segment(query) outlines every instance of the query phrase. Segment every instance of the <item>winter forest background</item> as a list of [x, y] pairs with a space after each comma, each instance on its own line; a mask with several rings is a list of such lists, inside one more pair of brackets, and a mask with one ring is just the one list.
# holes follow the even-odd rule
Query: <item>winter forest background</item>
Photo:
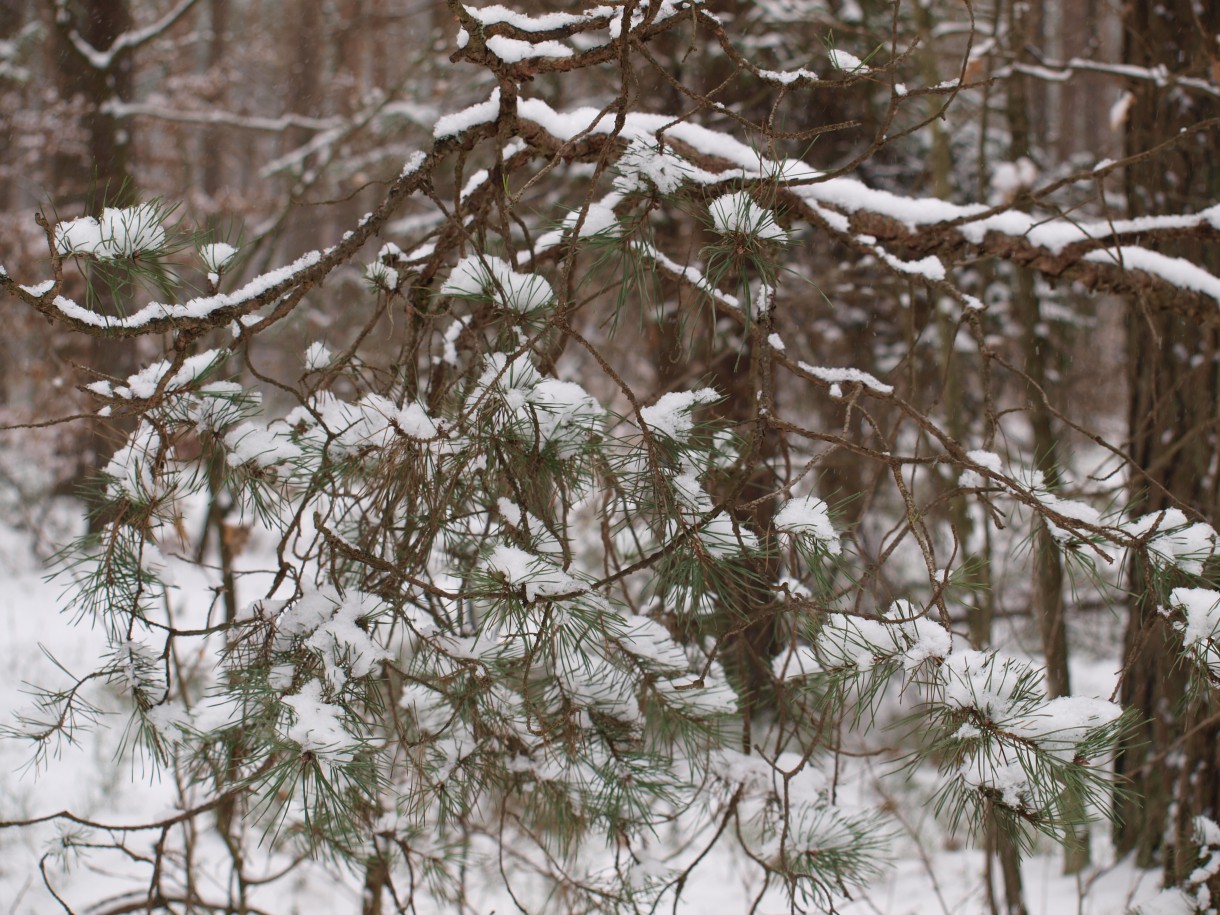
[[529, 0], [480, 7], [455, 0], [5, 0], [0, 7], [0, 636], [0, 912], [47, 913], [533, 912], [1214, 913], [1220, 888], [1220, 459], [1220, 5], [1194, 0], [622, 0], [598, 7]]

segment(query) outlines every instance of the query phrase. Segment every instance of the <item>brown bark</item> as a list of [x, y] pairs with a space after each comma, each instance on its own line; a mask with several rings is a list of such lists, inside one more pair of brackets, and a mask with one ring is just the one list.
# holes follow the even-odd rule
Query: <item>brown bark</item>
[[[1157, 609], [1163, 601], [1139, 564], [1131, 574], [1132, 598], [1126, 639], [1127, 665], [1121, 692], [1123, 703], [1138, 710], [1143, 720], [1116, 763], [1118, 773], [1131, 781], [1132, 794], [1118, 802], [1117, 846], [1120, 852], [1134, 851], [1140, 867], [1162, 862], [1169, 882], [1184, 880], [1196, 863], [1191, 831], [1196, 815], [1216, 817], [1220, 809], [1220, 733], [1214, 725], [1193, 728], [1215, 705], [1214, 693], [1187, 700], [1185, 672], [1177, 662], [1181, 642]], [[1177, 506], [1215, 526], [1220, 520], [1220, 488], [1214, 462], [1220, 386], [1215, 360], [1220, 339], [1216, 329], [1158, 309], [1154, 296], [1137, 296], [1128, 319], [1131, 459], [1148, 475], [1132, 494], [1134, 512], [1141, 513]], [[1216, 50], [1211, 37], [1220, 29], [1220, 5], [1194, 6], [1187, 0], [1135, 0], [1126, 6], [1125, 62], [1144, 67], [1165, 66], [1172, 74], [1204, 76]], [[1181, 144], [1154, 160], [1127, 169], [1128, 206], [1133, 216], [1200, 209], [1217, 199], [1220, 183], [1213, 134]], [[1220, 116], [1220, 101], [1167, 94], [1150, 84], [1131, 86], [1134, 99], [1127, 118], [1126, 137], [1129, 150], [1145, 148], [1204, 118]], [[1214, 245], [1180, 242], [1162, 249], [1165, 253], [1191, 257], [1215, 273], [1220, 267], [1220, 257]]]
[[126, 205], [136, 198], [131, 171], [132, 125], [121, 123], [105, 109], [110, 99], [130, 100], [133, 92], [133, 60], [131, 52], [118, 51], [106, 67], [97, 67], [81, 52], [73, 38], [73, 32], [86, 44], [99, 51], [108, 51], [119, 36], [131, 28], [132, 20], [126, 0], [82, 0], [67, 5], [68, 15], [62, 19], [56, 18], [51, 35], [52, 70], [57, 75], [59, 94], [66, 100], [74, 100], [80, 105], [82, 123], [87, 139], [87, 159], [83, 162], [70, 153], [57, 155], [55, 165], [55, 198], [59, 205], [86, 200], [92, 211], [99, 211], [102, 205]]
[[[229, 0], [211, 0], [209, 8], [211, 35], [207, 50], [209, 70], [212, 78], [217, 80], [217, 87], [212, 102], [223, 108], [226, 101], [224, 89], [227, 82], [221, 75], [226, 65], [226, 56], [228, 52]], [[224, 162], [228, 131], [221, 128], [213, 128], [204, 132], [204, 146], [202, 158], [202, 189], [211, 198], [215, 199], [222, 191], [225, 177]]]
[[[1040, 393], [1050, 389], [1051, 342], [1044, 338], [1042, 305], [1033, 272], [1028, 267], [1016, 266], [1011, 303], [1021, 330], [1024, 367], [1030, 386], [1027, 413], [1031, 429], [1034, 464], [1049, 488], [1055, 488], [1061, 480], [1057, 433], [1049, 405]], [[1070, 694], [1062, 563], [1058, 545], [1045, 519], [1037, 515], [1032, 519], [1031, 544], [1034, 573], [1031, 585], [1031, 613], [1038, 622], [1045, 663], [1047, 693], [1053, 698]], [[1047, 111], [1049, 100], [1058, 96], [1019, 73], [1012, 76], [1007, 88], [1007, 113], [1011, 135], [1010, 158], [1015, 162], [1025, 157], [1038, 156], [1035, 140], [1046, 141], [1054, 117]], [[1018, 58], [1028, 56], [1027, 47], [1044, 33], [1048, 16], [1062, 10], [1057, 4], [1034, 5], [1012, 2], [1008, 8], [1011, 49]], [[1064, 833], [1065, 872], [1076, 873], [1088, 864], [1088, 834], [1069, 827]]]
[[[133, 54], [120, 49], [105, 66], [96, 66], [77, 44], [82, 42], [100, 53], [110, 50], [118, 38], [132, 28], [133, 21], [126, 0], [84, 0], [66, 5], [66, 16], [54, 18], [55, 26], [49, 35], [60, 95], [78, 108], [86, 140], [84, 161], [71, 151], [58, 153], [53, 159], [53, 193], [59, 207], [72, 217], [82, 203], [87, 213], [98, 214], [106, 206], [130, 206], [138, 197], [131, 168], [132, 124], [119, 122], [106, 108], [110, 100], [127, 101], [133, 96]], [[93, 418], [85, 423], [74, 482], [92, 511], [104, 501], [104, 485], [97, 475], [132, 424]], [[83, 341], [82, 352], [66, 352], [67, 360], [84, 364], [105, 377], [124, 378], [137, 368], [137, 354], [131, 346], [93, 336]], [[104, 282], [93, 283], [94, 307], [105, 313], [116, 314], [118, 308]], [[101, 520], [91, 511], [90, 527], [95, 527]]]

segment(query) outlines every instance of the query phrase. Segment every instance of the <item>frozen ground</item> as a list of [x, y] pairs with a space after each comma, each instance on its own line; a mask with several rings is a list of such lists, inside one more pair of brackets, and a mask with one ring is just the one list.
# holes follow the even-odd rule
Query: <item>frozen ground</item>
[[[140, 762], [117, 754], [123, 737], [121, 720], [100, 738], [60, 747], [41, 769], [31, 768], [29, 746], [11, 739], [0, 740], [0, 821], [29, 818], [64, 810], [109, 824], [134, 824], [174, 814], [175, 789], [166, 775], [154, 781]], [[90, 832], [59, 820], [28, 828], [0, 830], [0, 914], [63, 912], [45, 886], [42, 870], [73, 912], [92, 912], [99, 901], [120, 896], [134, 905], [147, 890], [150, 862], [138, 859], [149, 854], [156, 832], [138, 832], [127, 836], [129, 858], [112, 851], [64, 853], [63, 837], [112, 843], [117, 834], [101, 830]], [[26, 540], [0, 522], [0, 665], [0, 722], [10, 723], [15, 712], [30, 705], [22, 683], [57, 684], [67, 679], [48, 657], [48, 651], [69, 671], [89, 670], [105, 640], [86, 624], [76, 626], [60, 611], [62, 584], [47, 581]], [[911, 786], [904, 795], [882, 799], [866, 771], [850, 789], [871, 802], [889, 801], [897, 816], [896, 856], [892, 867], [861, 896], [840, 906], [844, 915], [970, 915], [989, 912], [982, 854], [945, 836], [926, 804], [926, 794]], [[1157, 877], [1114, 860], [1102, 827], [1095, 830], [1093, 856], [1098, 865], [1079, 877], [1063, 877], [1058, 853], [1049, 846], [1026, 863], [1024, 873], [1030, 915], [1113, 915], [1156, 893]], [[283, 879], [256, 891], [251, 899], [263, 911], [276, 914], [360, 911], [360, 883], [354, 874], [309, 861]], [[760, 888], [757, 875], [723, 843], [693, 873], [678, 911], [692, 913], [749, 912]], [[1108, 695], [1113, 683], [1113, 660], [1104, 656], [1081, 661], [1073, 672], [1078, 693]], [[489, 869], [484, 881], [488, 888], [475, 907], [479, 913], [515, 911], [510, 898], [494, 889], [499, 876]], [[184, 593], [208, 595], [205, 574], [184, 565], [175, 571]], [[779, 892], [767, 893], [755, 911], [765, 913], [789, 911]], [[224, 853], [201, 839], [200, 856]], [[211, 879], [206, 866], [200, 868], [200, 885]], [[217, 881], [214, 896], [224, 898], [225, 887]], [[186, 608], [187, 612], [206, 612], [206, 607]]]

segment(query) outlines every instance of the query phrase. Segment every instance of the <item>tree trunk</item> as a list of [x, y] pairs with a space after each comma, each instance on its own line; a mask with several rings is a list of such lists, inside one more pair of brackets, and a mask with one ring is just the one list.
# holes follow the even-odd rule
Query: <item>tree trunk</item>
[[[1220, 757], [1216, 725], [1194, 728], [1216, 704], [1214, 694], [1186, 700], [1185, 673], [1177, 662], [1180, 640], [1158, 611], [1161, 601], [1137, 563], [1131, 575], [1132, 598], [1126, 638], [1127, 662], [1121, 690], [1122, 703], [1136, 709], [1143, 720], [1117, 761], [1118, 774], [1130, 780], [1131, 794], [1116, 804], [1122, 820], [1115, 832], [1119, 852], [1135, 851], [1139, 866], [1163, 863], [1169, 883], [1181, 882], [1194, 868], [1193, 821], [1199, 814], [1215, 818], [1220, 810], [1216, 775]], [[1220, 386], [1216, 371], [1217, 333], [1162, 308], [1148, 296], [1134, 301], [1128, 318], [1131, 461], [1145, 473], [1132, 476], [1132, 511], [1139, 514], [1177, 506], [1214, 526], [1220, 521], [1215, 458]], [[1207, 70], [1217, 51], [1212, 36], [1220, 30], [1220, 4], [1191, 5], [1190, 0], [1134, 0], [1125, 6], [1125, 61], [1140, 67], [1164, 66], [1172, 75], [1210, 78]], [[1216, 200], [1220, 187], [1214, 132], [1188, 138], [1163, 155], [1127, 168], [1128, 207], [1132, 216], [1198, 210]], [[1132, 154], [1176, 136], [1181, 129], [1220, 115], [1220, 102], [1201, 94], [1165, 93], [1146, 80], [1130, 89], [1133, 96], [1126, 123], [1127, 152]], [[1217, 250], [1188, 249], [1180, 244], [1163, 253], [1189, 256], [1215, 273], [1220, 266]]]
[[[133, 25], [126, 0], [86, 0], [67, 5], [67, 16], [56, 16], [50, 36], [50, 50], [61, 96], [79, 106], [82, 129], [86, 137], [85, 162], [71, 152], [58, 153], [53, 160], [53, 193], [59, 207], [68, 206], [70, 217], [81, 204], [87, 213], [98, 215], [105, 206], [129, 206], [137, 197], [131, 166], [132, 124], [119, 122], [108, 109], [107, 102], [131, 100], [133, 91], [132, 53], [123, 50], [112, 57], [106, 67], [96, 66], [80, 51], [74, 38], [104, 53]], [[86, 422], [73, 483], [90, 508], [90, 528], [95, 528], [102, 521], [94, 511], [104, 500], [104, 485], [98, 474], [132, 424], [94, 417]], [[123, 379], [137, 369], [137, 348], [98, 337], [89, 337], [82, 353], [66, 353], [69, 361], [83, 363], [104, 376]], [[117, 314], [105, 282], [95, 283], [91, 304], [103, 313]]]
[[[210, 78], [216, 79], [216, 88], [210, 102], [223, 109], [228, 101], [225, 90], [228, 80], [220, 75], [225, 66], [228, 52], [229, 0], [211, 0], [209, 11], [211, 32], [207, 53], [207, 65]], [[225, 172], [225, 155], [228, 131], [218, 127], [214, 127], [202, 132], [205, 140], [202, 158], [202, 188], [214, 205], [224, 186]]]
[[[1021, 330], [1024, 370], [1029, 380], [1028, 415], [1031, 428], [1034, 465], [1050, 490], [1058, 487], [1061, 473], [1057, 434], [1053, 418], [1042, 394], [1051, 384], [1049, 341], [1045, 332], [1041, 303], [1033, 271], [1016, 265], [1012, 293], [1012, 310]], [[1058, 545], [1044, 519], [1037, 515], [1032, 520], [1031, 547], [1034, 569], [1031, 593], [1031, 612], [1037, 621], [1045, 661], [1047, 694], [1053, 698], [1070, 694], [1062, 564]], [[1010, 159], [1014, 162], [1037, 154], [1048, 132], [1054, 121], [1046, 112], [1051, 95], [1043, 84], [1033, 85], [1025, 75], [1014, 74], [1007, 87], [1007, 115], [1010, 132]], [[1012, 2], [1008, 9], [1011, 50], [1017, 57], [1028, 57], [1027, 47], [1039, 43], [1044, 34], [1044, 15], [1058, 8], [1054, 3], [1036, 10], [1028, 4]], [[1089, 862], [1087, 832], [1069, 828], [1064, 835], [1066, 873], [1080, 872]], [[1018, 199], [1017, 208], [1028, 210]]]

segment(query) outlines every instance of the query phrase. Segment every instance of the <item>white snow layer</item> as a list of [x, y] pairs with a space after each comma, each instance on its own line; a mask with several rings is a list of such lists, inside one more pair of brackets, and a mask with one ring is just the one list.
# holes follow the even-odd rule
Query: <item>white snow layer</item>
[[[973, 462], [998, 475], [1003, 476], [1003, 464], [1001, 458], [995, 453], [984, 450], [972, 450], [967, 452], [966, 457]], [[966, 470], [961, 475], [960, 482], [963, 487], [970, 488], [982, 488], [992, 485], [991, 481], [979, 473], [973, 470]]]
[[1137, 538], [1151, 537], [1147, 543], [1150, 559], [1159, 566], [1172, 566], [1196, 577], [1202, 574], [1204, 564], [1217, 550], [1217, 532], [1204, 522], [1190, 522], [1182, 511], [1177, 508], [1147, 514], [1121, 526], [1124, 531]]
[[101, 259], [114, 259], [131, 257], [138, 253], [159, 250], [165, 246], [166, 236], [160, 212], [154, 204], [143, 204], [128, 208], [105, 208], [101, 217], [97, 219], [88, 216], [60, 223], [55, 228], [54, 236], [57, 252], [65, 256], [85, 255]]
[[[100, 396], [127, 399], [146, 399], [153, 397], [172, 365], [169, 360], [161, 360], [128, 377], [124, 385], [114, 386], [111, 382], [103, 380], [87, 384], [87, 389]], [[223, 357], [220, 350], [210, 350], [187, 358], [169, 381], [164, 383], [164, 392], [169, 393], [189, 386]]]
[[462, 257], [441, 289], [441, 294], [470, 297], [486, 297], [498, 302], [504, 308], [524, 314], [535, 310], [554, 299], [553, 289], [547, 280], [535, 274], [517, 273], [509, 263], [494, 255], [479, 254]]
[[710, 387], [691, 392], [673, 392], [663, 395], [656, 404], [640, 409], [641, 418], [650, 430], [677, 440], [683, 439], [691, 432], [693, 425], [692, 410], [699, 405], [712, 403], [719, 399], [719, 395]]
[[739, 191], [721, 196], [712, 202], [708, 209], [716, 231], [723, 235], [746, 235], [762, 240], [782, 240], [786, 238], [786, 233], [775, 221], [773, 212], [759, 206], [747, 193]]
[[533, 42], [501, 36], [493, 36], [486, 40], [486, 47], [505, 63], [516, 63], [533, 58], [560, 58], [572, 56], [573, 50], [559, 42], [548, 40]]
[[832, 367], [819, 367], [800, 362], [799, 367], [809, 374], [829, 384], [836, 385], [847, 383], [854, 383], [859, 384], [880, 394], [887, 395], [893, 393], [893, 387], [881, 382], [872, 375], [859, 369], [847, 367], [840, 368]]
[[1184, 647], [1201, 659], [1213, 673], [1220, 673], [1220, 655], [1217, 651], [1216, 637], [1220, 622], [1220, 592], [1208, 588], [1190, 587], [1180, 587], [1172, 590], [1170, 596], [1170, 607], [1181, 611], [1183, 619], [1175, 625], [1181, 635]]
[[582, 590], [580, 583], [557, 565], [517, 547], [502, 544], [495, 547], [486, 560], [488, 569], [503, 576], [507, 583], [522, 588], [528, 602], [540, 596], [553, 596]]
[[780, 509], [773, 520], [776, 529], [813, 538], [831, 554], [838, 555], [841, 549], [837, 534], [830, 520], [828, 507], [824, 501], [812, 496], [806, 496], [789, 500]]
[[323, 700], [321, 681], [311, 680], [304, 684], [297, 694], [283, 697], [282, 703], [290, 710], [289, 720], [284, 726], [284, 736], [299, 745], [302, 750], [334, 762], [341, 762], [349, 758], [356, 742], [343, 726], [343, 713], [341, 707]]
[[198, 253], [201, 260], [210, 273], [220, 274], [230, 265], [238, 253], [238, 249], [224, 242], [219, 242], [201, 246]]
[[500, 107], [500, 95], [499, 88], [494, 88], [488, 100], [471, 106], [459, 112], [441, 117], [434, 126], [433, 137], [438, 140], [454, 136], [480, 124], [493, 122], [498, 115]]
[[896, 661], [910, 671], [929, 659], [949, 657], [953, 641], [948, 631], [937, 622], [924, 616], [881, 621], [862, 618], [842, 613], [835, 613], [828, 616], [816, 639], [816, 651], [803, 662], [814, 662], [810, 669], [799, 663], [794, 666], [791, 659], [781, 656], [775, 660], [777, 675], [791, 677], [806, 675], [824, 667], [869, 670], [881, 662]]

